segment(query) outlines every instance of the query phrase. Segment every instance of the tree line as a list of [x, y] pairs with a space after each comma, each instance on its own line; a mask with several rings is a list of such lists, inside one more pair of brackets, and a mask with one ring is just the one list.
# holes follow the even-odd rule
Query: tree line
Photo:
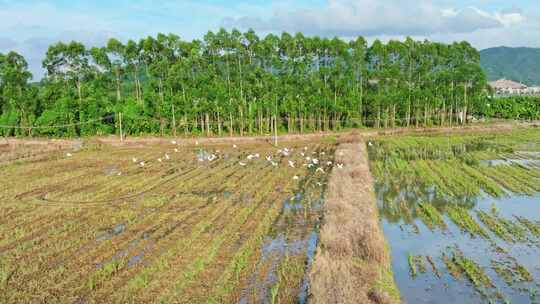
[[124, 43], [116, 39], [110, 39], [105, 47], [88, 48], [80, 42], [58, 43], [50, 46], [42, 63], [47, 75], [37, 83], [32, 83], [26, 60], [17, 53], [0, 54], [0, 124], [3, 135], [36, 135], [69, 136], [118, 133], [119, 112], [126, 134], [204, 134], [213, 135], [240, 134], [265, 134], [277, 129], [283, 132], [302, 132], [336, 130], [349, 127], [382, 127], [446, 125], [466, 123], [470, 115], [484, 113], [488, 94], [485, 75], [480, 66], [480, 54], [468, 42], [447, 44], [412, 40], [382, 42], [376, 39], [370, 46], [362, 36], [348, 42], [337, 38], [305, 37], [302, 33], [259, 36], [252, 30], [244, 31], [220, 29], [216, 32], [208, 32], [202, 40], [185, 41], [173, 34], [162, 34]]

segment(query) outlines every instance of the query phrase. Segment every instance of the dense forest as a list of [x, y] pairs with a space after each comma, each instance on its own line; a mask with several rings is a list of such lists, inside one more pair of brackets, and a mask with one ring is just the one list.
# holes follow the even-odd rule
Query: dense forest
[[383, 127], [445, 125], [466, 123], [470, 115], [497, 114], [489, 104], [485, 75], [480, 66], [480, 53], [466, 42], [447, 44], [411, 40], [382, 42], [378, 40], [369, 45], [362, 37], [349, 41], [284, 33], [279, 36], [271, 34], [261, 38], [251, 30], [244, 33], [222, 29], [217, 32], [208, 32], [202, 40], [185, 41], [173, 34], [163, 34], [125, 43], [112, 39], [103, 47], [88, 48], [77, 42], [50, 45], [42, 63], [47, 75], [38, 83], [32, 83], [26, 60], [17, 53], [0, 54], [0, 132], [4, 135], [82, 136], [118, 133], [120, 117], [126, 134], [190, 134], [223, 135], [266, 134], [277, 128], [281, 132], [303, 132], [333, 130], [349, 127]]

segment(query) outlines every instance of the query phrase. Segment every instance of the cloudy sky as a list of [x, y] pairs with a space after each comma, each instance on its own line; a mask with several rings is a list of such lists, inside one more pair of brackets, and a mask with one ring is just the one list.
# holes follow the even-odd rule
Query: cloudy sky
[[122, 40], [135, 39], [161, 32], [166, 33], [172, 32], [186, 39], [200, 38], [209, 30], [215, 30], [220, 27], [245, 29], [253, 28], [262, 35], [269, 32], [300, 31], [310, 35], [335, 36], [346, 38], [362, 35], [370, 41], [376, 38], [384, 39], [401, 39], [406, 36], [444, 42], [467, 40], [480, 49], [496, 46], [517, 46], [540, 47], [540, 3], [536, 0], [405, 0], [213, 0], [128, 0], [95, 0], [91, 1], [73, 0], [39, 1], [35, 0], [0, 0], [0, 53], [15, 50], [25, 55], [37, 79], [42, 75], [41, 62], [49, 44], [59, 41], [81, 41], [88, 45], [103, 45], [111, 36]]

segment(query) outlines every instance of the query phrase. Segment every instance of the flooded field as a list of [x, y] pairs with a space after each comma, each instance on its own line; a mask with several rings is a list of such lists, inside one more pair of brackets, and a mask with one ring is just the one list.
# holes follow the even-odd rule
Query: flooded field
[[309, 284], [307, 276], [318, 240], [318, 228], [324, 202], [328, 176], [334, 166], [335, 140], [283, 143], [277, 149], [266, 142], [182, 145], [175, 143], [117, 147], [86, 145], [74, 149], [42, 151], [39, 157], [12, 158], [0, 165], [0, 303], [38, 302], [57, 303], [144, 303], [150, 302], [175, 303], [299, 303], [306, 302]]
[[540, 299], [540, 150], [540, 130], [530, 129], [503, 133], [450, 136], [402, 136], [377, 139], [368, 145], [372, 172], [376, 181], [375, 186], [383, 230], [391, 249], [393, 273], [404, 303], [538, 303]]

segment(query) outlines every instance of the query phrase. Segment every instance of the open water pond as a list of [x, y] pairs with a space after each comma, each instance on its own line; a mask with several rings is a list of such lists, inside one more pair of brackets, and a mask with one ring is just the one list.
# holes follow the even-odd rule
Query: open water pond
[[537, 130], [520, 131], [494, 135], [467, 135], [449, 138], [442, 136], [429, 137], [425, 136], [388, 138], [372, 142], [369, 148], [372, 171], [376, 181], [375, 187], [381, 218], [381, 224], [391, 249], [393, 273], [404, 303], [540, 303], [540, 172], [538, 146], [540, 135]]

